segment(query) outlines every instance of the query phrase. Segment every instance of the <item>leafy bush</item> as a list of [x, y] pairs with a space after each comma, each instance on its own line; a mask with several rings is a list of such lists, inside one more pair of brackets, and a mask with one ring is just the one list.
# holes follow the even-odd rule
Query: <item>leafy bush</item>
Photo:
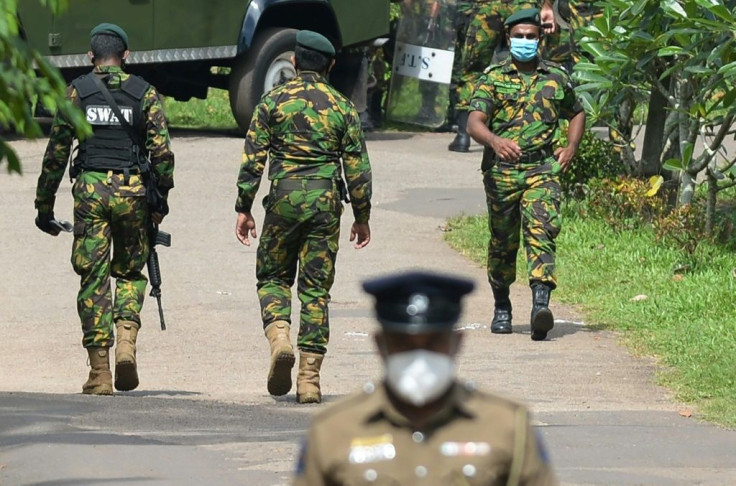
[[562, 190], [565, 196], [580, 200], [584, 198], [587, 191], [587, 184], [592, 179], [598, 179], [615, 178], [624, 173], [624, 167], [621, 163], [619, 154], [614, 149], [614, 145], [608, 141], [598, 138], [594, 133], [586, 131], [579, 147], [578, 152], [570, 168], [562, 174], [561, 179]]
[[667, 213], [666, 197], [663, 191], [653, 190], [649, 181], [630, 177], [625, 177], [617, 180], [605, 179], [592, 179], [588, 185], [588, 192], [584, 211], [606, 222], [612, 229], [620, 231], [635, 229], [651, 223]]

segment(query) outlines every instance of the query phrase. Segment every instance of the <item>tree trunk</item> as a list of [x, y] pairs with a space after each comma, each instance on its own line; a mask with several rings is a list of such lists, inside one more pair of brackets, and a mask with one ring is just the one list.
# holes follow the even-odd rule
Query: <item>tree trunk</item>
[[[662, 173], [662, 168], [661, 164], [662, 156], [662, 150], [664, 146], [664, 136], [665, 124], [667, 116], [667, 98], [657, 89], [652, 88], [650, 95], [645, 134], [642, 150], [642, 157], [639, 163], [637, 173], [639, 175], [648, 177]], [[661, 81], [669, 90], [670, 82], [669, 77]], [[672, 178], [671, 173], [668, 177], [664, 177], [668, 180]]]
[[707, 170], [707, 177], [708, 188], [707, 207], [706, 234], [713, 236], [715, 225], [718, 185], [718, 180], [711, 170]]

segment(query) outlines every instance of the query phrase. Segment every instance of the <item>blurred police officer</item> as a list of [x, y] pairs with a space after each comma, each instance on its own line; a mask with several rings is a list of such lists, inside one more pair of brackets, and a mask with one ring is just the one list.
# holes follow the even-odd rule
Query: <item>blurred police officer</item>
[[[94, 132], [92, 137], [81, 141], [70, 174], [76, 179], [72, 189], [74, 200], [74, 238], [71, 264], [82, 280], [77, 302], [83, 330], [83, 346], [87, 349], [91, 368], [87, 382], [83, 386], [83, 394], [112, 395], [112, 378], [109, 363], [109, 350], [115, 342], [113, 324], [118, 332], [115, 353], [115, 388], [123, 391], [132, 390], [139, 385], [136, 358], [136, 340], [141, 323], [140, 314], [147, 283], [142, 271], [148, 257], [149, 247], [146, 230], [149, 217], [159, 224], [169, 208], [162, 208], [160, 213], [149, 214], [143, 175], [149, 167], [145, 159], [150, 156], [150, 165], [158, 180], [156, 189], [165, 199], [173, 185], [174, 160], [163, 105], [155, 88], [141, 78], [123, 72], [122, 65], [129, 54], [127, 34], [120, 26], [104, 23], [92, 28], [90, 57], [94, 65], [93, 72], [75, 79], [67, 91], [70, 99], [82, 109]], [[57, 236], [60, 230], [53, 225], [55, 196], [66, 167], [76, 130], [58, 115], [53, 124], [37, 186], [35, 206], [38, 211], [36, 224], [42, 231]], [[111, 96], [129, 127], [122, 123], [104, 93]], [[110, 287], [110, 275], [116, 279], [114, 291]]]
[[[369, 244], [372, 179], [369, 160], [358, 114], [350, 101], [327, 83], [325, 78], [334, 63], [335, 48], [323, 35], [309, 31], [299, 31], [296, 37], [294, 62], [297, 73], [296, 78], [275, 88], [264, 96], [256, 108], [246, 138], [243, 159], [238, 179], [236, 236], [244, 245], [250, 245], [249, 236], [256, 238], [256, 227], [251, 210], [267, 160], [269, 164], [270, 191], [264, 202], [266, 213], [256, 261], [257, 286], [265, 332], [271, 347], [271, 359], [267, 382], [269, 394], [286, 395], [292, 387], [291, 372], [295, 359], [289, 334], [291, 319], [291, 289], [298, 271], [297, 293], [301, 302], [300, 324], [297, 345], [300, 351], [299, 373], [297, 379], [297, 399], [299, 403], [318, 403], [322, 400], [319, 374], [329, 337], [328, 301], [335, 274], [335, 264], [339, 242], [343, 192], [349, 193], [355, 220], [351, 228], [350, 241], [356, 241], [355, 248], [360, 249]], [[342, 177], [343, 170], [347, 184], [346, 190]]]
[[[550, 292], [556, 288], [555, 241], [561, 226], [560, 204], [561, 200], [560, 173], [572, 164], [585, 127], [585, 113], [576, 98], [568, 73], [558, 65], [544, 61], [537, 54], [541, 32], [539, 9], [528, 9], [515, 13], [506, 20], [511, 56], [499, 64], [491, 66], [480, 80], [472, 97], [468, 129], [471, 136], [485, 147], [482, 166], [489, 216], [488, 277], [494, 294], [495, 308], [491, 329], [494, 333], [507, 334], [512, 332], [512, 311], [508, 288], [516, 279], [516, 262], [520, 229], [523, 234], [527, 260], [529, 283], [532, 289], [531, 339], [543, 341], [555, 323], [549, 307]], [[569, 119], [566, 147], [554, 147], [560, 118]]]
[[332, 406], [315, 417], [302, 450], [294, 484], [312, 486], [354, 484], [410, 485], [415, 484], [450, 485], [555, 485], [556, 480], [541, 441], [531, 426], [527, 408], [517, 402], [475, 390], [472, 385], [459, 383], [455, 377], [455, 362], [463, 334], [453, 329], [461, 314], [461, 298], [474, 289], [471, 281], [428, 273], [410, 273], [371, 280], [364, 283], [364, 290], [376, 297], [375, 310], [381, 329], [374, 337], [385, 366], [385, 379], [380, 385], [367, 384], [363, 391]]

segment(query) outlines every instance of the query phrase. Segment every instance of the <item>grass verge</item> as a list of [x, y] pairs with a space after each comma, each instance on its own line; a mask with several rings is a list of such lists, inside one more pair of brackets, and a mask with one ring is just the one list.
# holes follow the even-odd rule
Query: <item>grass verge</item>
[[[561, 301], [578, 305], [586, 314], [589, 321], [620, 332], [624, 342], [636, 353], [656, 356], [662, 366], [658, 375], [659, 382], [673, 390], [677, 399], [695, 406], [703, 418], [727, 427], [736, 427], [736, 255], [721, 248], [703, 243], [696, 262], [689, 262], [690, 270], [683, 274], [675, 273], [683, 262], [682, 252], [657, 245], [652, 230], [646, 229], [624, 233], [613, 232], [604, 222], [579, 217], [567, 208], [563, 228], [558, 240], [558, 263], [559, 289], [554, 293]], [[452, 230], [445, 235], [449, 244], [472, 260], [484, 265], [488, 238], [487, 217], [482, 215], [452, 219], [449, 224]], [[525, 266], [520, 257], [519, 272], [525, 271]]]
[[187, 128], [234, 129], [238, 127], [230, 109], [228, 92], [225, 90], [210, 88], [206, 100], [194, 99], [184, 102], [177, 101], [172, 98], [164, 98], [166, 115], [170, 126], [180, 128]]

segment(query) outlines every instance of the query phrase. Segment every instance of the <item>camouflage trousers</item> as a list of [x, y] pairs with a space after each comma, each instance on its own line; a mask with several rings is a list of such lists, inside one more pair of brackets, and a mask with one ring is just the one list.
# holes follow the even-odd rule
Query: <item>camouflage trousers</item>
[[455, 107], [456, 111], [468, 111], [475, 86], [486, 68], [492, 63], [495, 50], [502, 41], [504, 34], [504, 20], [517, 10], [536, 7], [538, 2], [534, 1], [510, 0], [496, 0], [498, 1], [481, 2], [474, 5], [474, 11], [469, 15], [470, 19], [466, 32], [464, 45], [462, 46], [458, 80], [455, 96], [458, 101]]
[[[77, 301], [77, 309], [82, 323], [84, 347], [111, 347], [114, 343], [114, 323], [119, 320], [128, 320], [140, 323], [140, 313], [143, 303], [147, 280], [142, 271], [148, 256], [148, 244], [146, 230], [147, 209], [144, 186], [138, 175], [130, 175], [127, 182], [122, 174], [96, 172], [82, 172], [76, 180], [72, 190], [74, 198], [74, 239], [71, 259], [74, 270], [82, 279]], [[115, 278], [114, 296], [110, 281], [111, 276]]]
[[304, 189], [283, 191], [274, 183], [264, 201], [266, 212], [257, 253], [256, 269], [258, 294], [264, 328], [274, 321], [281, 320], [291, 322], [291, 291], [298, 269], [297, 292], [301, 305], [299, 331], [297, 341], [298, 348], [305, 351], [324, 354], [329, 338], [329, 319], [328, 304], [335, 274], [335, 264], [339, 245], [340, 221], [342, 206], [335, 181], [332, 189], [307, 189], [307, 179], [300, 179]]
[[560, 231], [562, 221], [560, 212], [561, 192], [559, 177], [562, 168], [556, 160], [549, 158], [542, 163], [509, 165], [497, 162], [492, 168], [484, 172], [484, 184], [489, 217], [490, 237], [487, 258], [488, 279], [493, 288], [509, 287], [516, 280], [516, 258], [520, 243], [520, 230], [523, 235], [529, 282], [542, 282], [556, 288], [555, 255], [555, 239]]

